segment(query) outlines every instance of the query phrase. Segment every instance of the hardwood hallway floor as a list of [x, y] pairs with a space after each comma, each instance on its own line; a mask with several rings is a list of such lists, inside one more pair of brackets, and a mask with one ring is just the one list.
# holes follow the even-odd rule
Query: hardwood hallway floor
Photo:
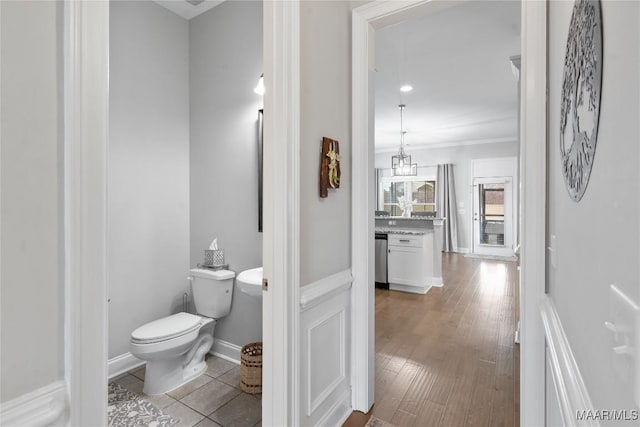
[[[382, 420], [398, 426], [519, 426], [519, 346], [514, 343], [514, 333], [518, 316], [517, 297], [517, 263], [469, 258], [456, 254], [443, 254], [444, 287], [431, 289], [425, 296], [377, 289], [375, 302], [376, 316], [376, 402], [370, 414]], [[355, 412], [344, 426], [364, 425], [368, 417]]]

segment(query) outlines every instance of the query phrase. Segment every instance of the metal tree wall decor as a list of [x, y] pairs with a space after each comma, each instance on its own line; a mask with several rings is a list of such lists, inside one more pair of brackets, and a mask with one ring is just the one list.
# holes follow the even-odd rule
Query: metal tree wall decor
[[583, 197], [589, 181], [595, 155], [599, 119], [602, 77], [602, 29], [601, 6], [599, 0], [577, 0], [574, 5], [570, 23], [565, 56], [563, 75], [560, 126], [560, 147], [562, 159], [562, 169], [566, 186], [571, 198], [577, 202]]

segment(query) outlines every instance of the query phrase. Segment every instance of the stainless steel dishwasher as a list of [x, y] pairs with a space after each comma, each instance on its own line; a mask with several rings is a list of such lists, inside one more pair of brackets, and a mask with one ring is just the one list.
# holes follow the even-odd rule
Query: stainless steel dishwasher
[[387, 256], [388, 252], [387, 243], [387, 233], [375, 233], [375, 287], [388, 289], [389, 287], [387, 271]]

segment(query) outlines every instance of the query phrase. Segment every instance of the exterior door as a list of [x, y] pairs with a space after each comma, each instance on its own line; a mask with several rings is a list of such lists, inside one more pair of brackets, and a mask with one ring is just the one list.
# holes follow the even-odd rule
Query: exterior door
[[475, 178], [473, 188], [473, 204], [474, 208], [473, 217], [473, 253], [477, 254], [501, 256], [513, 256], [513, 194], [511, 177], [501, 177], [497, 178]]

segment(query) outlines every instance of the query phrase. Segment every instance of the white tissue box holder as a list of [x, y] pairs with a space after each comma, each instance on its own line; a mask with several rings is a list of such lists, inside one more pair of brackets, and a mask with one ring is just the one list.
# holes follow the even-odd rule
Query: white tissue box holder
[[215, 267], [224, 265], [224, 249], [212, 250], [207, 249], [203, 252], [205, 252], [204, 265], [206, 266]]

